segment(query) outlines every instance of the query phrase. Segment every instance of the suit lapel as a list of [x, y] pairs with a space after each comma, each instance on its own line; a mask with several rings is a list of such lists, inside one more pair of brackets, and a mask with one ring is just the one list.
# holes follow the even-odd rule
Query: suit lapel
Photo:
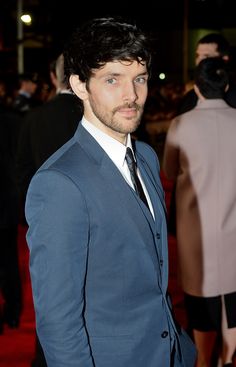
[[[166, 216], [166, 207], [163, 194], [163, 190], [161, 184], [161, 182], [159, 186], [157, 181], [158, 177], [154, 178], [151, 170], [147, 163], [139, 153], [137, 152], [136, 156], [137, 160], [137, 164], [138, 166], [143, 179], [146, 186], [151, 199], [153, 203], [154, 204], [153, 200], [158, 203], [158, 206], [162, 205], [161, 206], [160, 210], [162, 211], [164, 216]], [[159, 198], [159, 201], [157, 200], [156, 199], [156, 194]]]
[[[104, 179], [104, 182], [112, 188], [116, 202], [117, 202], [124, 207], [124, 212], [128, 211], [132, 217], [134, 212], [136, 213], [137, 209], [140, 208], [148, 223], [150, 229], [154, 237], [156, 233], [155, 221], [150, 211], [127, 182], [113, 162], [96, 141], [86, 130], [80, 123], [75, 135], [75, 139], [79, 142], [83, 149], [90, 155], [93, 160], [97, 162], [100, 172]], [[155, 199], [156, 193], [149, 175], [144, 167], [142, 162], [140, 162], [140, 170], [151, 199], [152, 203], [154, 203], [153, 207], [155, 208], [157, 199]], [[157, 256], [159, 256], [158, 250], [147, 241], [145, 241], [149, 253], [150, 253], [155, 268], [157, 271]], [[155, 216], [161, 217], [159, 213], [155, 209]], [[140, 221], [144, 219], [140, 217]]]
[[[101, 163], [100, 169], [103, 176], [105, 180], [109, 183], [118, 199], [119, 205], [124, 205], [124, 212], [128, 211], [132, 217], [139, 206], [153, 235], [154, 239], [157, 233], [157, 228], [162, 226], [162, 222], [164, 217], [165, 217], [165, 213], [162, 205], [158, 199], [157, 192], [149, 175], [142, 164], [140, 164], [140, 171], [145, 184], [151, 199], [153, 205], [156, 221], [154, 219], [150, 211], [136, 193], [130, 186], [126, 181], [118, 169], [112, 161], [104, 151], [104, 156]], [[162, 249], [158, 247], [155, 240], [155, 245], [149, 241], [144, 240], [146, 246], [151, 258], [155, 269], [160, 275], [160, 268], [157, 266], [159, 262], [157, 258], [161, 259], [163, 257], [161, 255]], [[140, 217], [140, 220], [143, 220], [143, 217]], [[138, 225], [138, 221], [136, 224]]]
[[104, 151], [104, 156], [101, 165], [100, 169], [102, 174], [107, 181], [111, 184], [114, 191], [115, 195], [117, 195], [124, 204], [127, 209], [127, 196], [132, 199], [128, 202], [131, 210], [137, 210], [137, 205], [140, 207], [144, 215], [151, 226], [153, 232], [154, 230], [154, 221], [152, 215], [150, 211], [139, 197], [136, 192], [132, 189], [115, 165]]
[[[120, 172], [113, 162], [96, 141], [87, 131], [80, 123], [75, 134], [75, 139], [79, 141], [80, 144], [83, 148], [91, 157], [94, 160], [100, 165], [101, 169], [107, 180], [112, 182], [115, 191], [120, 192], [124, 196], [124, 189], [129, 189], [129, 192], [133, 195], [135, 199], [138, 203], [148, 221], [152, 222], [152, 226], [154, 225], [152, 216], [149, 210], [138, 196], [125, 180]], [[115, 184], [115, 180], [120, 180], [119, 184]]]
[[[101, 164], [100, 171], [107, 183], [111, 186], [115, 196], [118, 203], [124, 207], [123, 213], [128, 212], [131, 218], [133, 218], [135, 212], [135, 217], [137, 218], [137, 222], [135, 222], [135, 225], [139, 226], [139, 217], [142, 222], [145, 217], [150, 230], [154, 237], [156, 232], [155, 227], [155, 223], [152, 215], [150, 211], [139, 197], [126, 181], [120, 172], [114, 164], [106, 154], [104, 154], [104, 158]], [[144, 242], [146, 246], [151, 258], [155, 269], [160, 275], [160, 268], [156, 265], [158, 265], [159, 251], [155, 245], [149, 241], [144, 238]], [[140, 208], [142, 212], [139, 216], [138, 214], [140, 211]], [[143, 218], [142, 214], [145, 216]]]

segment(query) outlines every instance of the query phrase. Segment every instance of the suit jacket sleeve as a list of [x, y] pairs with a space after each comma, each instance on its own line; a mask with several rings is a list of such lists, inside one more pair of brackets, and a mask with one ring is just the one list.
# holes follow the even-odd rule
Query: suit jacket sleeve
[[55, 171], [41, 171], [35, 175], [30, 185], [26, 203], [26, 217], [29, 224], [29, 230], [27, 234], [27, 240], [30, 251], [30, 268], [36, 317], [37, 332], [44, 351], [48, 367], [71, 367], [77, 366], [90, 367], [94, 366], [83, 316], [84, 302], [84, 287], [86, 270], [89, 228], [89, 221], [85, 203], [79, 189], [70, 179]]

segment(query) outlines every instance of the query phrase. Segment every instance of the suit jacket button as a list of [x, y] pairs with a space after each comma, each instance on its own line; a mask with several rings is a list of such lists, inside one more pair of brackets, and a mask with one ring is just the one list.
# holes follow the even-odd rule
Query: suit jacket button
[[156, 235], [157, 240], [158, 239], [160, 239], [160, 234], [158, 232]]
[[160, 260], [160, 265], [163, 266], [163, 260]]
[[166, 338], [168, 336], [168, 332], [166, 331], [164, 331], [161, 335], [162, 338]]

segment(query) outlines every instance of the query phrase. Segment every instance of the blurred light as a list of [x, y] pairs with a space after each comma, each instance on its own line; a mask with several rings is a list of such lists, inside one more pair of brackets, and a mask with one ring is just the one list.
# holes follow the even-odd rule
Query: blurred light
[[23, 14], [21, 17], [22, 22], [26, 24], [26, 25], [30, 25], [32, 23], [32, 19], [30, 15], [28, 14]]
[[166, 77], [165, 73], [160, 73], [159, 75], [159, 79], [164, 80]]

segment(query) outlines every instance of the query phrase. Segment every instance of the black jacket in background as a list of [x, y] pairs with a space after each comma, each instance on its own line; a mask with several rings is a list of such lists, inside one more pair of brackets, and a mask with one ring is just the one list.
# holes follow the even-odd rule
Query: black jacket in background
[[7, 110], [0, 110], [0, 168], [1, 172], [0, 189], [0, 228], [3, 229], [9, 228], [17, 226], [18, 222], [18, 192], [16, 178], [16, 154], [18, 134], [21, 122], [17, 115]]
[[34, 109], [28, 113], [23, 122], [18, 145], [17, 158], [17, 172], [18, 184], [21, 196], [24, 198], [26, 194], [31, 178], [37, 170], [44, 162], [51, 155], [67, 141], [73, 136], [82, 117], [82, 109], [78, 97], [69, 93], [62, 93], [57, 95], [52, 99], [39, 107]]
[[[193, 88], [190, 91], [186, 93], [180, 103], [177, 111], [177, 115], [187, 112], [194, 108], [197, 104], [198, 98]], [[236, 108], [236, 87], [234, 84], [230, 84], [228, 90], [225, 94], [225, 96], [224, 100], [225, 100], [227, 104], [234, 108]]]

